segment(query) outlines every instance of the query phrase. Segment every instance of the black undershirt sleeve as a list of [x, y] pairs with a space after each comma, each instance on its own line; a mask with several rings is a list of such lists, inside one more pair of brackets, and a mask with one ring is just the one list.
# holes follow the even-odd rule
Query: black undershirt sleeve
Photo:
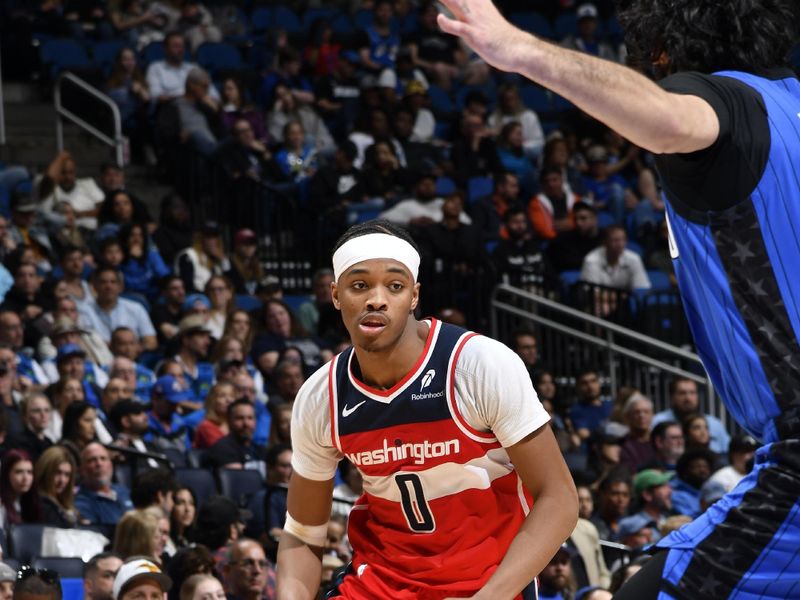
[[728, 77], [688, 72], [670, 76], [660, 82], [661, 87], [670, 92], [697, 96], [707, 101], [717, 114], [720, 124], [719, 137], [713, 145], [696, 153], [661, 155], [656, 157], [656, 163], [667, 195], [677, 212], [688, 217], [687, 213], [725, 210], [748, 198], [760, 180], [768, 160], [770, 147], [770, 132], [765, 105], [759, 93], [749, 86], [735, 79]]

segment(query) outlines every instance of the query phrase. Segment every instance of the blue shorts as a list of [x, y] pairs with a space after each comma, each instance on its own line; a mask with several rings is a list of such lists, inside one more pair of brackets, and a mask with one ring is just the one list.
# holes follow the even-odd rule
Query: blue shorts
[[800, 598], [800, 440], [785, 440], [764, 446], [756, 452], [754, 469], [734, 489], [695, 520], [660, 541], [656, 547], [668, 550], [664, 566], [658, 600], [703, 598], [711, 600], [727, 599], [760, 600]]

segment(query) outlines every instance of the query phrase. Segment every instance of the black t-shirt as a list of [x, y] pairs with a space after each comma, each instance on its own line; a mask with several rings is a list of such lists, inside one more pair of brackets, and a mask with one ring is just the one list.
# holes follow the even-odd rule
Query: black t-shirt
[[226, 464], [241, 463], [245, 469], [255, 469], [260, 471], [265, 475], [266, 451], [264, 447], [252, 443], [247, 447], [238, 442], [233, 436], [229, 434], [220, 439], [208, 449], [206, 457], [210, 465], [214, 468], [223, 468]]
[[[664, 188], [675, 210], [684, 216], [692, 219], [692, 212], [717, 211], [733, 206], [749, 197], [760, 180], [768, 160], [770, 147], [770, 134], [766, 109], [761, 95], [748, 85], [729, 77], [687, 72], [669, 76], [660, 82], [661, 87], [669, 92], [694, 95], [706, 100], [717, 114], [720, 125], [719, 138], [709, 148], [689, 154], [675, 154], [656, 156], [656, 162]], [[771, 78], [781, 79], [792, 75], [789, 70], [775, 69], [761, 75]]]

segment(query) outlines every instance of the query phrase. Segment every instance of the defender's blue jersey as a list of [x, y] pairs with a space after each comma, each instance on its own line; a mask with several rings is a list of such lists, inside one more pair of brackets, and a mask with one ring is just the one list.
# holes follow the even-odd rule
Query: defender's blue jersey
[[797, 341], [800, 328], [800, 84], [797, 79], [771, 80], [740, 72], [720, 72], [715, 75], [736, 79], [757, 91], [763, 98], [769, 126], [770, 142], [768, 161], [757, 185], [749, 198], [724, 211], [700, 213], [680, 204], [667, 192], [667, 214], [670, 227], [670, 248], [689, 323], [700, 355], [712, 381], [735, 419], [750, 432], [766, 443], [800, 435], [800, 348]]

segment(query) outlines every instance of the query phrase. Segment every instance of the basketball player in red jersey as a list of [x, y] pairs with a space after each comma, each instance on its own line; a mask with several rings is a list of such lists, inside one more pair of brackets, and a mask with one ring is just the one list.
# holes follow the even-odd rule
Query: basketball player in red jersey
[[332, 597], [349, 600], [465, 598], [503, 600], [536, 598], [534, 579], [573, 530], [577, 517], [577, 493], [524, 366], [514, 352], [496, 341], [432, 319], [419, 321], [412, 315], [419, 298], [419, 253], [406, 232], [382, 220], [353, 226], [337, 243], [333, 258], [335, 281], [332, 287], [334, 305], [340, 310], [353, 344], [310, 377], [296, 397], [292, 427], [294, 473], [289, 488], [287, 519], [278, 552], [278, 596], [280, 600], [311, 600], [317, 597], [321, 572], [320, 559], [330, 513], [334, 474], [339, 460], [346, 458], [362, 472], [365, 492], [351, 511], [348, 532], [354, 551], [352, 567]]

